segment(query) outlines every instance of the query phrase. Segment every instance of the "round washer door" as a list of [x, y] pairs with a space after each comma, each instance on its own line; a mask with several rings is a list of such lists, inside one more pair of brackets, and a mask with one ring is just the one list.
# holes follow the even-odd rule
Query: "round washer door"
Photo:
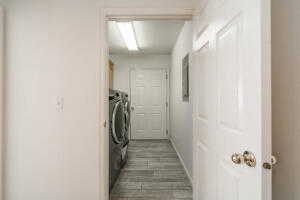
[[113, 110], [112, 121], [112, 136], [115, 143], [119, 144], [123, 142], [125, 131], [125, 126], [124, 111], [124, 107], [120, 100], [119, 102], [116, 103]]
[[125, 104], [125, 122], [126, 128], [125, 126], [126, 130], [127, 132], [129, 130], [130, 122], [130, 111], [131, 113], [130, 108], [130, 103], [128, 100]]

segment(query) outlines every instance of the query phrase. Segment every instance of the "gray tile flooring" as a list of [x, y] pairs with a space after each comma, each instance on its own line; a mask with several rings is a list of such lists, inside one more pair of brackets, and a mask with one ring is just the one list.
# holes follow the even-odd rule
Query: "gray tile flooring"
[[178, 157], [169, 140], [134, 140], [136, 141], [131, 141], [128, 150], [129, 156], [128, 161], [121, 173], [111, 193], [110, 200], [192, 200], [192, 188]]

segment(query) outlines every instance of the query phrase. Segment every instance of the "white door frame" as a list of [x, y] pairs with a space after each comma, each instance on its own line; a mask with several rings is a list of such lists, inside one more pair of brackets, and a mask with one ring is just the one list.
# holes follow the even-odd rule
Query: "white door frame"
[[5, 183], [4, 176], [4, 150], [3, 146], [5, 146], [4, 139], [4, 113], [5, 111], [3, 103], [4, 103], [4, 67], [5, 63], [4, 59], [5, 51], [5, 43], [4, 38], [5, 40], [4, 33], [4, 9], [1, 4], [0, 7], [0, 145], [1, 143], [0, 152], [0, 200], [4, 200], [4, 181]]
[[[131, 99], [132, 90], [131, 85], [131, 75], [132, 71], [136, 70], [137, 69], [154, 70], [163, 70], [167, 78], [163, 79], [165, 80], [165, 95], [166, 95], [165, 99], [168, 106], [165, 107], [165, 123], [164, 128], [165, 126], [164, 135], [165, 133], [164, 138], [167, 139], [168, 137], [167, 131], [168, 133], [169, 131], [169, 103], [170, 105], [169, 98], [169, 89], [170, 91], [169, 85], [170, 87], [169, 80], [169, 67], [145, 67], [139, 68], [135, 67], [131, 67], [129, 71], [129, 77], [130, 93], [129, 91], [130, 101]], [[130, 129], [130, 134], [129, 138], [132, 139], [132, 132], [131, 134], [132, 129]], [[131, 122], [130, 122], [131, 124], [133, 123]], [[131, 119], [132, 121], [132, 116]]]
[[136, 20], [165, 19], [178, 19], [191, 20], [194, 13], [194, 9], [174, 8], [102, 8], [100, 11], [100, 25], [99, 29], [100, 37], [100, 65], [97, 71], [97, 94], [98, 104], [97, 109], [98, 113], [98, 121], [100, 122], [97, 126], [98, 131], [99, 135], [99, 169], [99, 199], [104, 200], [109, 200], [109, 130], [107, 125], [109, 120], [108, 111], [108, 94], [109, 90], [108, 83], [108, 61], [109, 57], [107, 39], [107, 21], [111, 20], [120, 19]]

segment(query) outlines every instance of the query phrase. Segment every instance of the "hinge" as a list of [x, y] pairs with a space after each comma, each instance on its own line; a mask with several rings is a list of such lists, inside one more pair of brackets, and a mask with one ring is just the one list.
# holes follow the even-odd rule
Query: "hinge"
[[168, 74], [166, 72], [166, 79], [168, 79]]
[[166, 130], [166, 134], [168, 135], [168, 130]]
[[166, 102], [166, 107], [168, 107], [168, 102]]

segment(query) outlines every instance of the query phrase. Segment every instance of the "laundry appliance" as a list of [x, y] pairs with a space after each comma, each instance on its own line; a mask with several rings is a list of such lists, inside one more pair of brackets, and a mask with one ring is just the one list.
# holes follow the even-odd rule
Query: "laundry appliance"
[[128, 156], [128, 152], [127, 151], [129, 143], [129, 138], [130, 126], [130, 122], [131, 108], [128, 94], [124, 92], [120, 91], [117, 91], [120, 93], [122, 101], [123, 101], [124, 106], [124, 110], [125, 128], [124, 141], [122, 151], [122, 166], [124, 166], [126, 164]]
[[119, 175], [122, 167], [124, 164], [124, 156], [122, 152], [124, 147], [125, 138], [124, 136], [126, 131], [125, 128], [125, 119], [124, 104], [120, 93], [116, 91], [110, 89], [109, 94], [109, 117], [110, 121], [109, 134], [109, 182], [110, 190], [111, 190]]

